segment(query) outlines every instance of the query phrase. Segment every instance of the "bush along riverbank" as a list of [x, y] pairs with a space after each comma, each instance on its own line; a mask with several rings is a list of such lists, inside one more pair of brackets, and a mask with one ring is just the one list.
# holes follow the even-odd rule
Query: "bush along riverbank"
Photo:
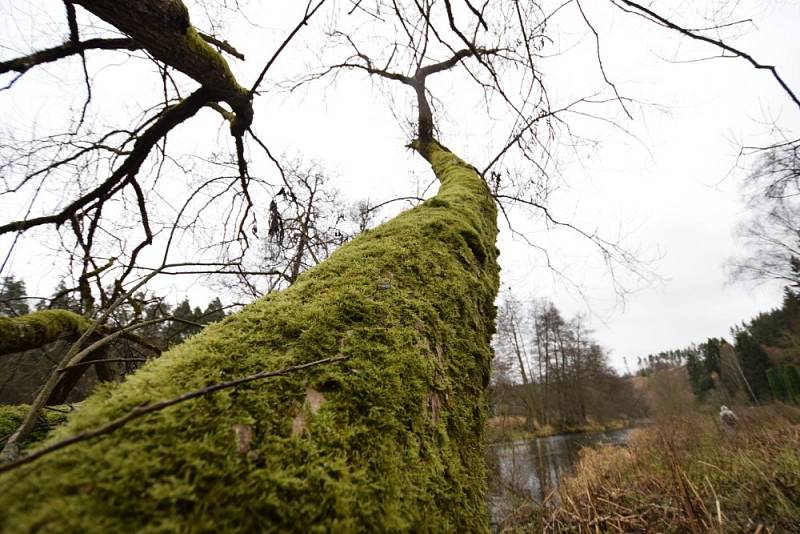
[[608, 421], [598, 422], [589, 417], [585, 423], [561, 426], [548, 425], [535, 425], [533, 429], [529, 428], [525, 416], [497, 416], [489, 419], [487, 427], [487, 443], [494, 443], [527, 440], [563, 434], [598, 432], [603, 432], [632, 427], [644, 422], [627, 419], [616, 419]]
[[652, 426], [632, 430], [627, 447], [606, 446], [583, 450], [575, 475], [565, 479], [557, 492], [540, 505], [527, 502], [497, 526], [500, 532], [661, 532], [665, 533], [748, 532], [770, 533], [800, 532], [800, 409], [783, 404], [742, 410], [734, 432], [725, 432], [714, 414], [695, 414], [660, 422]]

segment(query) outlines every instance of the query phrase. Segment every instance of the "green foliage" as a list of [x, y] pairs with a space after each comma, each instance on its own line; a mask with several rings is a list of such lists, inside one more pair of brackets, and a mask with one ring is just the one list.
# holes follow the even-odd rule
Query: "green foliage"
[[686, 363], [688, 376], [693, 393], [698, 400], [703, 400], [709, 391], [713, 389], [714, 383], [704, 359], [704, 352], [695, 350], [687, 353], [687, 358]]
[[[354, 239], [282, 292], [266, 296], [152, 361], [123, 383], [95, 393], [51, 439], [59, 439], [103, 424], [145, 402], [169, 398], [214, 382], [340, 354], [351, 360], [224, 391], [139, 419], [108, 436], [69, 447], [0, 478], [0, 531], [13, 532], [219, 531], [232, 532], [384, 532], [393, 531], [488, 532], [483, 441], [496, 293], [498, 288], [496, 208], [485, 184], [471, 167], [434, 143], [429, 148], [433, 169], [442, 182], [438, 197], [450, 206], [420, 206]], [[326, 400], [315, 414], [308, 406], [307, 397], [320, 395]]]
[[641, 357], [637, 358], [638, 366], [638, 370], [637, 374], [640, 376], [646, 376], [654, 372], [675, 368], [684, 364], [691, 355], [696, 356], [697, 349], [693, 346], [682, 349], [663, 351], [656, 354], [651, 354], [643, 358]]
[[[758, 315], [749, 321], [733, 329], [736, 339], [735, 352], [723, 356], [721, 352], [725, 340], [712, 338], [699, 346], [700, 354], [692, 353], [691, 348], [686, 350], [685, 361], [692, 389], [697, 399], [702, 401], [708, 398], [709, 393], [721, 385], [728, 397], [735, 397], [740, 391], [748, 391], [748, 386], [759, 400], [767, 400], [770, 396], [783, 400], [794, 398], [787, 388], [791, 379], [787, 377], [785, 369], [792, 369], [791, 364], [768, 374], [772, 364], [764, 348], [772, 348], [775, 362], [800, 363], [800, 296], [797, 282], [784, 289], [783, 300], [780, 307]], [[674, 365], [674, 360], [681, 361], [670, 354], [676, 351], [669, 351], [640, 360], [640, 374], [644, 375], [664, 366]], [[800, 272], [800, 260], [792, 256], [789, 261], [793, 279], [797, 279]], [[791, 382], [791, 386], [800, 390], [800, 383]], [[748, 383], [743, 383], [741, 374]]]
[[800, 405], [800, 371], [797, 366], [791, 365], [786, 365], [782, 367], [783, 373], [783, 378], [787, 391], [788, 397], [796, 403]]
[[772, 396], [777, 400], [788, 402], [800, 403], [800, 373], [795, 366], [786, 364], [779, 367], [773, 367], [766, 372]]
[[[179, 321], [170, 321], [165, 324], [161, 335], [162, 343], [167, 347], [179, 344], [192, 335], [199, 331], [201, 327]], [[202, 315], [202, 312], [198, 309], [193, 310], [188, 299], [184, 299], [171, 313], [174, 317], [191, 323], [195, 322], [198, 315]]]
[[[684, 356], [688, 377], [694, 396], [700, 401], [705, 400], [710, 392], [715, 389], [720, 382], [725, 382], [725, 377], [722, 371], [722, 347], [726, 343], [723, 339], [715, 338], [708, 338], [707, 341], [695, 347], [694, 345], [680, 351]], [[731, 387], [726, 387], [731, 394]]]
[[40, 301], [36, 306], [37, 310], [58, 309], [68, 310], [79, 314], [82, 313], [81, 306], [78, 300], [72, 296], [73, 292], [62, 279], [55, 289], [52, 297], [49, 301], [45, 300]]
[[791, 289], [787, 287], [784, 292], [783, 301], [781, 307], [759, 314], [743, 326], [757, 341], [763, 345], [777, 347], [786, 347], [786, 333], [797, 329], [800, 318], [800, 297]]
[[781, 372], [779, 368], [771, 368], [766, 371], [766, 373], [772, 397], [776, 400], [784, 401], [787, 400], [788, 392]]
[[200, 324], [208, 324], [222, 320], [226, 316], [223, 305], [219, 298], [217, 297], [210, 302], [202, 313], [202, 315], [197, 316], [196, 319]]
[[184, 299], [174, 310], [170, 305], [159, 301], [155, 301], [144, 307], [144, 320], [173, 317], [178, 320], [171, 319], [146, 327], [142, 332], [150, 342], [164, 348], [168, 348], [179, 344], [200, 331], [206, 325], [216, 322], [225, 318], [224, 306], [218, 298], [214, 298], [203, 311], [198, 307], [192, 307], [188, 299]]
[[18, 280], [11, 276], [9, 277], [4, 277], [0, 283], [0, 316], [7, 316], [14, 317], [27, 314], [30, 310], [28, 305], [24, 298], [27, 294], [24, 280]]
[[703, 357], [703, 362], [706, 373], [710, 376], [714, 374], [720, 375], [720, 346], [722, 341], [716, 338], [709, 338], [705, 343], [700, 346]]

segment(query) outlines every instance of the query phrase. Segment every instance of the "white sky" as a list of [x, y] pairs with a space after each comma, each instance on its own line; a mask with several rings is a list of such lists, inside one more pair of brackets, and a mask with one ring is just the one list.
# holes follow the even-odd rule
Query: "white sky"
[[[738, 58], [676, 64], [718, 53], [608, 7], [607, 2], [583, 2], [600, 36], [605, 71], [624, 96], [649, 103], [633, 109], [634, 121], [626, 119], [620, 109], [608, 107], [601, 112], [634, 135], [609, 125], [576, 118], [570, 123], [598, 143], [575, 151], [559, 146], [559, 187], [550, 200], [558, 218], [612, 239], [620, 237], [661, 279], [646, 285], [617, 270], [619, 283], [636, 290], [620, 302], [599, 253], [572, 232], [545, 230], [540, 220], [528, 221], [523, 213], [514, 214], [514, 224], [547, 250], [562, 272], [580, 287], [580, 292], [546, 268], [543, 255], [503, 232], [500, 241], [503, 286], [521, 297], [550, 297], [566, 316], [588, 312], [598, 341], [611, 352], [613, 364], [622, 370], [624, 356], [632, 366], [637, 357], [726, 334], [731, 326], [779, 304], [780, 288], [773, 283], [757, 287], [729, 283], [723, 262], [741, 250], [732, 230], [745, 214], [737, 191], [743, 172], [734, 168], [741, 144], [761, 144], [769, 139], [769, 123], [775, 121], [796, 136], [800, 127], [800, 112], [765, 71], [755, 71]], [[320, 162], [335, 176], [335, 185], [350, 200], [368, 196], [375, 201], [416, 193], [416, 182], [427, 184], [431, 175], [422, 160], [402, 147], [408, 141], [388, 105], [409, 102], [406, 88], [375, 84], [360, 75], [341, 76], [336, 85], [318, 84], [292, 94], [274, 92], [256, 101], [256, 129], [276, 153], [284, 152]], [[800, 41], [795, 37], [800, 17], [800, 2], [741, 0], [734, 18], [753, 18], [753, 24], [742, 26], [735, 44], [763, 62], [774, 64], [791, 87], [800, 88]], [[28, 132], [34, 120], [39, 133], [66, 113], [68, 103], [81, 103], [81, 78], [70, 75], [77, 63], [28, 73], [12, 90], [0, 93], [3, 129]], [[565, 10], [551, 25], [553, 42], [542, 65], [554, 103], [606, 89], [598, 73], [594, 44], [574, 8]], [[89, 66], [98, 74], [94, 105], [105, 121], [122, 120], [148, 104], [160, 81], [149, 66], [130, 62], [111, 68], [101, 57], [91, 57]], [[272, 7], [248, 9], [250, 20], [262, 27], [234, 23], [222, 34], [248, 57], [247, 63], [231, 62], [239, 80], [250, 84], [266, 58], [297, 19], [302, 2], [284, 2], [280, 14]], [[487, 147], [502, 141], [471, 110], [472, 102], [446, 79], [432, 87], [448, 111], [440, 123], [443, 143], [480, 168], [489, 156]], [[18, 2], [0, 0], [0, 44], [15, 43], [17, 50], [0, 49], [0, 57], [8, 58], [42, 43], [54, 44], [63, 31], [61, 2], [43, 0], [27, 22], [19, 23]], [[212, 112], [205, 112], [179, 130], [181, 152], [201, 152], [229, 142]], [[11, 271], [24, 277], [31, 288], [47, 294], [56, 271], [40, 247], [29, 245], [14, 256]], [[691, 27], [706, 25], [701, 16], [726, 3], [719, 0], [654, 2], [655, 9]], [[312, 26], [304, 31], [291, 52], [280, 58], [270, 82], [302, 72], [311, 48], [319, 46]], [[168, 280], [176, 299], [187, 295], [202, 305], [215, 295], [210, 288]], [[0, 221], [12, 218], [24, 208], [0, 197]], [[274, 171], [262, 157], [253, 162], [252, 172], [268, 175]], [[36, 41], [19, 43], [19, 35], [31, 35], [27, 23], [39, 28]], [[193, 22], [202, 29], [208, 27], [200, 12], [192, 11]]]

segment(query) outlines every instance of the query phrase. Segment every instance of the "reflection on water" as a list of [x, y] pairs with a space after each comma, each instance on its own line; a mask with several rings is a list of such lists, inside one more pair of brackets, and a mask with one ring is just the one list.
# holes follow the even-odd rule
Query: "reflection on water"
[[562, 476], [573, 473], [582, 447], [604, 444], [625, 445], [631, 428], [606, 432], [567, 434], [535, 439], [528, 441], [517, 441], [492, 444], [487, 447], [488, 464], [490, 472], [489, 479], [489, 501], [494, 523], [497, 519], [504, 504], [511, 505], [521, 497], [529, 496], [532, 500], [541, 503], [556, 489]]

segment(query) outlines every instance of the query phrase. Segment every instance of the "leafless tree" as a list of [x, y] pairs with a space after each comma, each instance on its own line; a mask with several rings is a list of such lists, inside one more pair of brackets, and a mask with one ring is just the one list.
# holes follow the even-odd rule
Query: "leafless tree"
[[[619, 268], [644, 280], [652, 275], [646, 264], [615, 240], [595, 230], [589, 231], [561, 217], [547, 204], [549, 195], [559, 184], [555, 148], [562, 144], [578, 144], [586, 142], [569, 127], [570, 118], [601, 117], [611, 106], [627, 114], [631, 104], [606, 77], [609, 95], [593, 93], [564, 104], [552, 105], [545, 76], [539, 66], [548, 52], [542, 51], [550, 42], [547, 32], [552, 18], [581, 4], [571, 1], [548, 7], [543, 3], [516, 1], [476, 4], [469, 1], [419, 1], [377, 0], [370, 2], [353, 2], [346, 16], [338, 17], [328, 34], [327, 45], [320, 58], [323, 66], [296, 79], [289, 88], [328, 79], [337, 80], [347, 73], [368, 75], [390, 95], [389, 104], [408, 137], [441, 137], [443, 126], [455, 110], [452, 96], [492, 123], [493, 135], [486, 139], [485, 161], [476, 161], [477, 167], [492, 188], [508, 228], [516, 236], [542, 253], [548, 266], [560, 274], [560, 266], [553, 262], [546, 248], [533, 238], [530, 229], [516, 222], [512, 212], [521, 211], [545, 227], [572, 231], [594, 244], [612, 271]], [[417, 104], [416, 116], [410, 116], [404, 94]], [[620, 294], [627, 290], [621, 280], [615, 279]]]
[[291, 285], [301, 273], [325, 259], [337, 248], [366, 228], [367, 224], [364, 220], [369, 208], [365, 200], [352, 206], [345, 202], [339, 192], [331, 184], [330, 178], [319, 163], [305, 164], [299, 161], [290, 161], [281, 165], [282, 185], [269, 203], [266, 233], [260, 236], [258, 244], [241, 260], [245, 268], [237, 278], [223, 277], [216, 282], [231, 294], [241, 293], [245, 297], [250, 299]]
[[[192, 24], [187, 8], [178, 0], [151, 0], [123, 10], [114, 2], [97, 1], [63, 2], [64, 24], [68, 34], [64, 42], [0, 62], [0, 74], [13, 74], [5, 89], [12, 92], [25, 74], [50, 63], [78, 56], [83, 66], [87, 97], [78, 115], [68, 121], [65, 130], [32, 141], [15, 137], [13, 132], [0, 141], [0, 170], [4, 195], [13, 195], [28, 203], [20, 218], [0, 223], [0, 235], [12, 239], [0, 268], [4, 269], [16, 243], [36, 230], [51, 228], [58, 232], [60, 247], [66, 251], [83, 312], [91, 315], [119, 297], [127, 280], [140, 275], [140, 268], [153, 263], [153, 247], [157, 246], [165, 264], [186, 233], [210, 236], [218, 256], [227, 258], [217, 266], [200, 266], [195, 271], [238, 274], [242, 270], [239, 262], [257, 229], [252, 193], [256, 187], [269, 197], [279, 185], [249, 173], [246, 140], [256, 140], [258, 149], [271, 156], [267, 147], [257, 139], [252, 127], [254, 99], [271, 66], [304, 24], [322, 7], [326, 0], [308, 3], [300, 21], [275, 51], [261, 59], [265, 65], [249, 86], [240, 85], [224, 56], [240, 60], [244, 57], [223, 37], [202, 32]], [[139, 117], [126, 117], [121, 125], [98, 129], [92, 113], [92, 87], [96, 84], [87, 66], [86, 55], [98, 53], [156, 66], [151, 83], [162, 85], [162, 99], [150, 102]], [[219, 172], [208, 177], [191, 178], [191, 169], [168, 146], [170, 133], [205, 109], [215, 111], [230, 133], [231, 151], [205, 158], [205, 163]], [[222, 226], [204, 223], [206, 219], [222, 220]], [[206, 2], [206, 9], [220, 8], [213, 2]]]
[[739, 224], [738, 233], [745, 246], [745, 253], [729, 261], [733, 278], [756, 280], [779, 280], [790, 285], [797, 285], [800, 281], [800, 139], [788, 139], [770, 146], [745, 148], [741, 153], [745, 161], [754, 161], [748, 176], [743, 183], [742, 192], [748, 211], [746, 219]]
[[[271, 184], [249, 172], [245, 143], [253, 139], [270, 158], [270, 152], [253, 131], [253, 99], [277, 57], [327, 0], [309, 1], [299, 21], [272, 54], [260, 59], [264, 65], [255, 80], [245, 87], [235, 78], [224, 55], [241, 60], [243, 56], [222, 37], [199, 31], [191, 22], [188, 9], [180, 0], [149, 0], [121, 9], [117, 3], [102, 0], [66, 1], [62, 2], [65, 40], [0, 62], [0, 75], [12, 75], [3, 90], [14, 91], [24, 75], [47, 64], [74, 57], [80, 58], [87, 97], [75, 116], [67, 120], [65, 130], [32, 140], [15, 138], [13, 131], [0, 140], [1, 195], [14, 196], [27, 204], [19, 218], [0, 222], [0, 236], [11, 240], [0, 264], [2, 273], [19, 240], [46, 229], [55, 230], [60, 249], [67, 253], [68, 274], [76, 281], [60, 295], [76, 294], [80, 314], [93, 319], [88, 327], [75, 328], [75, 341], [42, 387], [24, 424], [6, 444], [4, 456], [15, 456], [19, 440], [29, 431], [39, 409], [47, 402], [65, 398], [71, 377], [83, 373], [87, 360], [107, 360], [105, 349], [110, 342], [164, 318], [148, 321], [134, 316], [131, 324], [113, 325], [112, 320], [124, 304], [142, 310], [135, 292], [156, 275], [199, 274], [242, 274], [241, 258], [250, 245], [249, 233], [257, 235], [252, 190], [258, 186], [270, 193]], [[102, 53], [156, 66], [152, 82], [161, 82], [162, 96], [146, 105], [138, 117], [126, 117], [122, 124], [97, 129], [91, 112], [95, 82], [87, 64], [87, 54]], [[178, 127], [196, 117], [204, 108], [216, 113], [229, 130], [232, 147], [229, 154], [211, 156], [206, 162], [223, 173], [195, 181], [168, 147], [169, 136]], [[187, 232], [198, 234], [210, 227], [217, 254], [210, 262], [199, 258], [189, 263], [170, 261], [170, 255]], [[207, 217], [222, 219], [222, 228], [201, 223]], [[171, 198], [181, 188], [187, 193], [182, 203]], [[157, 244], [162, 260], [154, 262], [152, 247]]]
[[[502, 298], [498, 313], [498, 328], [494, 343], [496, 358], [515, 371], [512, 376], [515, 385], [498, 385], [501, 395], [494, 397], [504, 404], [514, 404], [524, 407], [528, 427], [532, 430], [538, 425], [551, 425], [564, 428], [585, 424], [590, 417], [598, 421], [639, 416], [640, 412], [630, 383], [611, 368], [608, 362], [608, 354], [593, 340], [585, 316], [578, 315], [566, 321], [553, 303], [545, 300], [522, 301], [506, 295]], [[525, 370], [525, 375], [519, 372], [520, 367]]]

